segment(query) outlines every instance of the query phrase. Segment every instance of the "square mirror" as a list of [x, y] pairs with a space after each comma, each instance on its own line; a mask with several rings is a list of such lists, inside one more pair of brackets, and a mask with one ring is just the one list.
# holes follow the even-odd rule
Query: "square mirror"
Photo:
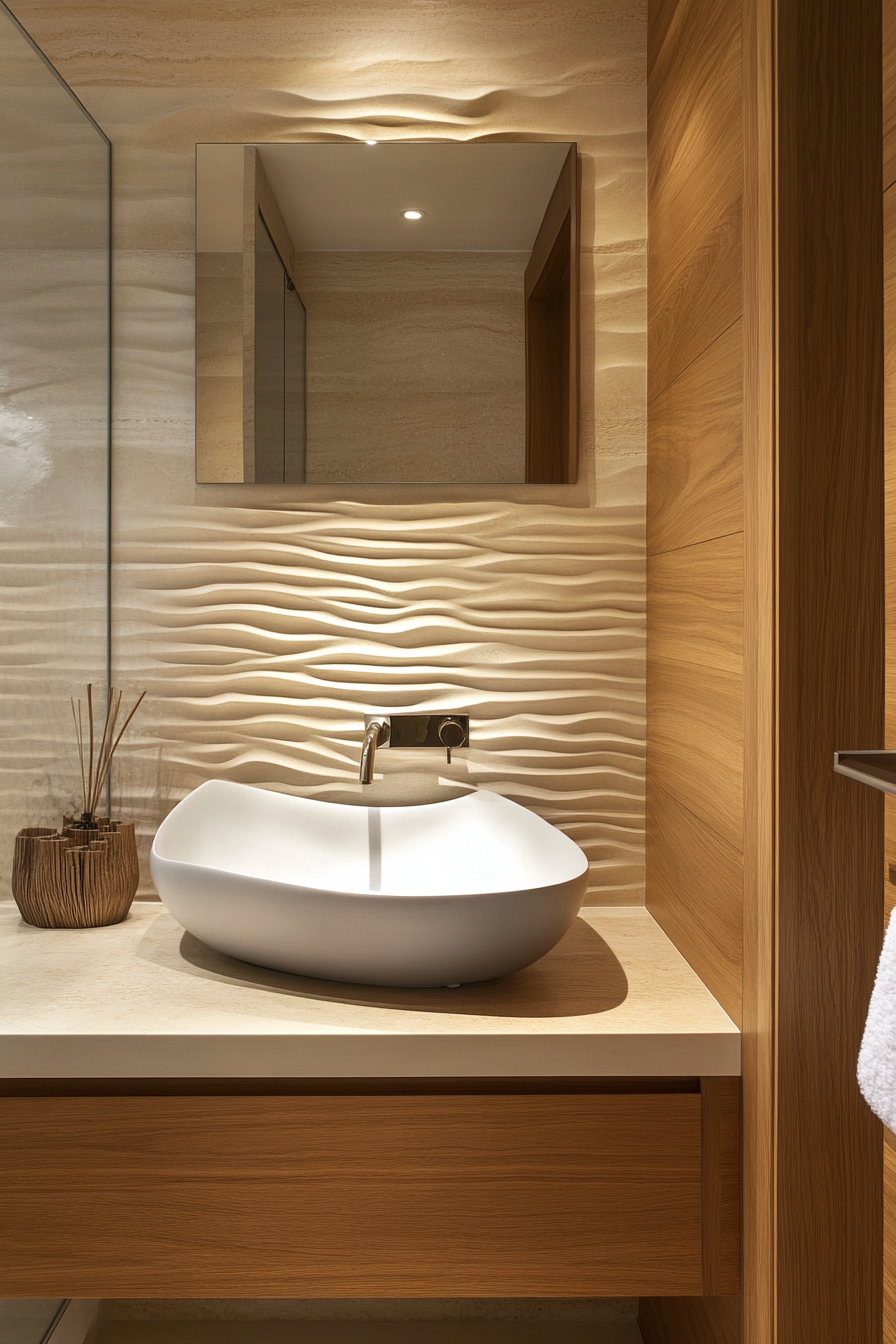
[[199, 483], [566, 483], [575, 481], [577, 466], [578, 258], [578, 182], [576, 145], [569, 143], [354, 143], [199, 144], [196, 150], [196, 476]]

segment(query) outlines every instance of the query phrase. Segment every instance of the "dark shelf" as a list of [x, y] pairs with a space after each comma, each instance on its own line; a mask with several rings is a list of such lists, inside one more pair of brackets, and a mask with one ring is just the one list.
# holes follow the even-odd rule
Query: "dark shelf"
[[834, 752], [834, 768], [835, 772], [887, 793], [896, 795], [896, 751], [876, 750], [854, 750]]

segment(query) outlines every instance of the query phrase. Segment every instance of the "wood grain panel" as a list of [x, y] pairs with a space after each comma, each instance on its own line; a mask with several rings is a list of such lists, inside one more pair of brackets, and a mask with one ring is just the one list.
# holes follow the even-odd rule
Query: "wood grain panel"
[[[736, 1022], [741, 1015], [743, 639], [742, 312], [742, 173], [740, 5], [710, 0], [650, 0], [648, 25], [649, 257], [648, 318], [648, 657], [647, 905]], [[641, 1328], [647, 1344], [741, 1344], [739, 1298], [707, 1296], [641, 1301]], [[719, 1264], [708, 1260], [703, 1294], [717, 1291]], [[727, 1277], [724, 1291], [736, 1292], [737, 1280]]]
[[[883, 189], [884, 317], [885, 496], [886, 618], [886, 700], [885, 745], [891, 749], [896, 743], [896, 186], [892, 185], [896, 179], [896, 0], [883, 0]], [[883, 1344], [896, 1344], [896, 1139], [885, 1127], [883, 1157]], [[896, 866], [896, 798], [885, 797], [884, 892], [883, 911], [885, 928], [896, 906], [896, 884], [890, 878], [890, 868]]]
[[740, 6], [711, 0], [693, 0], [681, 9], [680, 21], [670, 26], [652, 67], [648, 90], [649, 254], [648, 311], [648, 379], [651, 398], [666, 386], [742, 314], [742, 173]]
[[703, 1259], [703, 1293], [708, 1296], [738, 1294], [740, 1285], [740, 1078], [703, 1078], [701, 1082], [702, 1117]]
[[648, 489], [647, 548], [649, 554], [682, 547], [743, 530], [742, 432], [743, 369], [742, 364], [742, 323], [738, 321], [696, 358], [690, 366], [650, 403], [648, 421]]
[[744, 460], [745, 542], [744, 785], [743, 1148], [743, 1335], [752, 1344], [775, 1344], [776, 1335], [775, 1270], [775, 1155], [776, 835], [775, 829], [776, 599], [776, 334], [777, 324], [776, 259], [775, 46], [776, 0], [744, 0]]
[[651, 614], [648, 635], [648, 656], [652, 659], [698, 664], [743, 676], [743, 533], [735, 534], [650, 557], [647, 568], [647, 599]]
[[26, 1296], [254, 1296], [286, 1297], [631, 1295], [698, 1292], [701, 1278], [701, 1099], [693, 1094], [655, 1096], [310, 1098], [286, 1097], [4, 1099], [0, 1104], [3, 1132], [0, 1233], [0, 1292]]
[[884, 465], [885, 488], [886, 605], [886, 670], [887, 694], [886, 745], [896, 744], [896, 185], [885, 193], [883, 200], [884, 244], [884, 374], [885, 442]]
[[[648, 779], [680, 802], [737, 851], [743, 850], [743, 680], [735, 674], [681, 663], [649, 659], [647, 672], [648, 736]], [[652, 863], [661, 862], [658, 854], [653, 856]]]
[[896, 1137], [885, 1127], [883, 1150], [883, 1344], [896, 1344]]
[[[836, 740], [878, 741], [882, 732], [883, 648], [880, 245], [880, 8], [870, 0], [839, 7], [806, 0], [744, 0], [745, 241], [744, 245], [745, 719], [745, 963], [744, 967], [745, 1337], [753, 1344], [875, 1341], [880, 1335], [880, 1166], [877, 1127], [859, 1098], [854, 1075], [856, 1053], [880, 940], [879, 863], [883, 842], [881, 801], [864, 789], [842, 790], [829, 767]], [[739, 1338], [735, 1308], [723, 1322], [713, 1321], [712, 1299], [691, 1299], [687, 1305], [647, 1303], [642, 1314], [647, 1340]], [[671, 17], [666, 3], [657, 12], [665, 33], [650, 77], [660, 79], [703, 6], [692, 1]], [[661, 155], [651, 175], [650, 226], [652, 245], [675, 214], [673, 192], [663, 193]], [[697, 73], [679, 81], [689, 116], [707, 102]], [[651, 309], [651, 357], [656, 377], [664, 370], [655, 346], [675, 344]], [[719, 257], [709, 247], [686, 263], [712, 271]], [[708, 80], [730, 91], [731, 77], [720, 61]], [[679, 744], [692, 734], [693, 705], [687, 702]], [[673, 792], [680, 801], [692, 781], [683, 773]], [[667, 367], [680, 357], [680, 347], [666, 351]]]
[[880, 1126], [857, 1091], [855, 1065], [881, 941], [880, 858], [883, 848], [883, 800], [878, 792], [833, 776], [830, 756], [839, 741], [881, 742], [884, 728], [883, 377], [881, 147], [881, 25], [879, 0], [854, 0], [844, 9], [807, 0], [791, 0], [777, 10], [778, 489], [777, 1130], [777, 1327], [780, 1339], [877, 1341], [881, 1330], [881, 1189]]
[[[886, 704], [885, 745], [892, 749], [896, 744], [896, 185], [885, 192], [883, 203], [884, 237], [884, 377], [885, 433], [884, 472], [885, 480], [886, 628]], [[884, 4], [884, 114], [895, 109], [889, 105], [896, 97], [896, 91], [890, 87], [896, 78], [896, 0]], [[890, 865], [896, 865], [896, 798], [885, 797], [884, 920], [886, 924], [896, 903], [896, 886], [888, 880]], [[885, 114], [884, 137], [885, 171], [889, 144], [894, 132], [888, 128]]]
[[677, 0], [649, 0], [649, 19], [647, 39], [647, 67], [649, 88], [656, 84], [656, 71], [659, 63], [667, 61], [666, 50], [666, 42], [674, 42], [677, 31], [687, 10], [687, 4]]
[[647, 800], [647, 841], [650, 864], [647, 904], [649, 911], [737, 1025], [741, 1024], [743, 866], [740, 851], [721, 837], [657, 784], [651, 771]]
[[883, 29], [883, 185], [885, 192], [896, 180], [896, 0], [883, 0], [882, 7]]

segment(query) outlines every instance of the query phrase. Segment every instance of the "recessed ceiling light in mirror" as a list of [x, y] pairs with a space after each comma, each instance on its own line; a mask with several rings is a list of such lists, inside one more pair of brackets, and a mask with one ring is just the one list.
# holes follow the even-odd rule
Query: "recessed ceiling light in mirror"
[[425, 212], [417, 209], [408, 209], [400, 212], [402, 218], [411, 221], [416, 221], [420, 220], [425, 216]]

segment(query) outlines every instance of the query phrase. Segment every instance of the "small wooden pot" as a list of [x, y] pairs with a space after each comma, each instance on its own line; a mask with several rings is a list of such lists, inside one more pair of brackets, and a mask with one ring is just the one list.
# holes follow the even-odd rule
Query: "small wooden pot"
[[133, 822], [112, 822], [99, 817], [91, 829], [76, 828], [66, 816], [61, 833], [49, 828], [32, 827], [21, 830], [16, 836], [12, 875], [12, 893], [25, 922], [42, 928], [84, 928], [111, 925], [125, 920], [139, 883], [139, 867]]

